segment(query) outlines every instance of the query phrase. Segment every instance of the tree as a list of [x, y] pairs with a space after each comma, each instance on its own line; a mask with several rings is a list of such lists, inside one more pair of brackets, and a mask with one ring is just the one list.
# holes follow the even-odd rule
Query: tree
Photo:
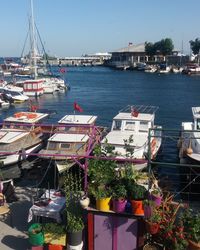
[[172, 40], [173, 39], [167, 38], [163, 39], [162, 40], [157, 42], [153, 44], [154, 43], [146, 42], [145, 45], [145, 50], [148, 55], [152, 56], [158, 53], [158, 52], [164, 56], [166, 55], [170, 55], [172, 52], [174, 48], [174, 46]]
[[152, 56], [156, 54], [156, 51], [154, 47], [154, 44], [150, 42], [145, 42], [145, 51], [147, 55]]
[[173, 39], [167, 38], [166, 39], [162, 39], [160, 42], [160, 51], [162, 54], [162, 55], [166, 56], [164, 55], [168, 55], [172, 54], [173, 48], [174, 50], [174, 46], [172, 40]]
[[194, 41], [192, 40], [188, 43], [190, 43], [190, 47], [194, 55], [195, 55], [199, 54], [200, 50], [200, 39], [198, 38], [197, 37]]

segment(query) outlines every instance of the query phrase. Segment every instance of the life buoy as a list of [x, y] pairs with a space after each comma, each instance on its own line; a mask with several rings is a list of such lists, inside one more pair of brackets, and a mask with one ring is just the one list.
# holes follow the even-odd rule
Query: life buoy
[[157, 141], [156, 143], [156, 138], [153, 138], [152, 142], [151, 143], [151, 153], [153, 159], [154, 157], [156, 145]]
[[16, 118], [20, 118], [24, 117], [28, 119], [33, 119], [37, 117], [37, 114], [33, 113], [19, 112], [17, 113], [15, 113], [14, 116]]
[[37, 117], [37, 114], [33, 113], [29, 113], [31, 114], [27, 113], [26, 116], [28, 119], [33, 119]]

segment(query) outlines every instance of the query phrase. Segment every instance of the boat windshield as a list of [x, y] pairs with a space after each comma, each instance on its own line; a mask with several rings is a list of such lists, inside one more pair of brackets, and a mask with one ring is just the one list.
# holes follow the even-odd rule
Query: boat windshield
[[200, 130], [200, 119], [197, 119], [197, 130]]
[[114, 120], [113, 126], [113, 130], [121, 130], [121, 125], [122, 121], [120, 120]]

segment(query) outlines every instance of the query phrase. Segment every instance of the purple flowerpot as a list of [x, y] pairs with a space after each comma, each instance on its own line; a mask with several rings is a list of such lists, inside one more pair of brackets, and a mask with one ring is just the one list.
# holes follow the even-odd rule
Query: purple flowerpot
[[152, 207], [148, 205], [144, 205], [144, 215], [145, 219], [147, 219], [151, 217], [152, 213]]
[[154, 202], [156, 206], [160, 206], [162, 201], [162, 196], [157, 196], [153, 194], [151, 194], [150, 197], [150, 199]]
[[113, 211], [115, 211], [117, 213], [121, 213], [125, 212], [125, 208], [127, 201], [128, 200], [122, 199], [120, 200], [113, 200]]

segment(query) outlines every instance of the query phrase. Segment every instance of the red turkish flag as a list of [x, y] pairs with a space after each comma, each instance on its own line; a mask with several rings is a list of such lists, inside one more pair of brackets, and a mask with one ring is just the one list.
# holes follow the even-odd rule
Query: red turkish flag
[[78, 111], [79, 112], [83, 112], [83, 110], [75, 101], [74, 104], [74, 110]]
[[139, 113], [136, 109], [132, 108], [131, 111], [131, 115], [134, 117], [138, 117]]

